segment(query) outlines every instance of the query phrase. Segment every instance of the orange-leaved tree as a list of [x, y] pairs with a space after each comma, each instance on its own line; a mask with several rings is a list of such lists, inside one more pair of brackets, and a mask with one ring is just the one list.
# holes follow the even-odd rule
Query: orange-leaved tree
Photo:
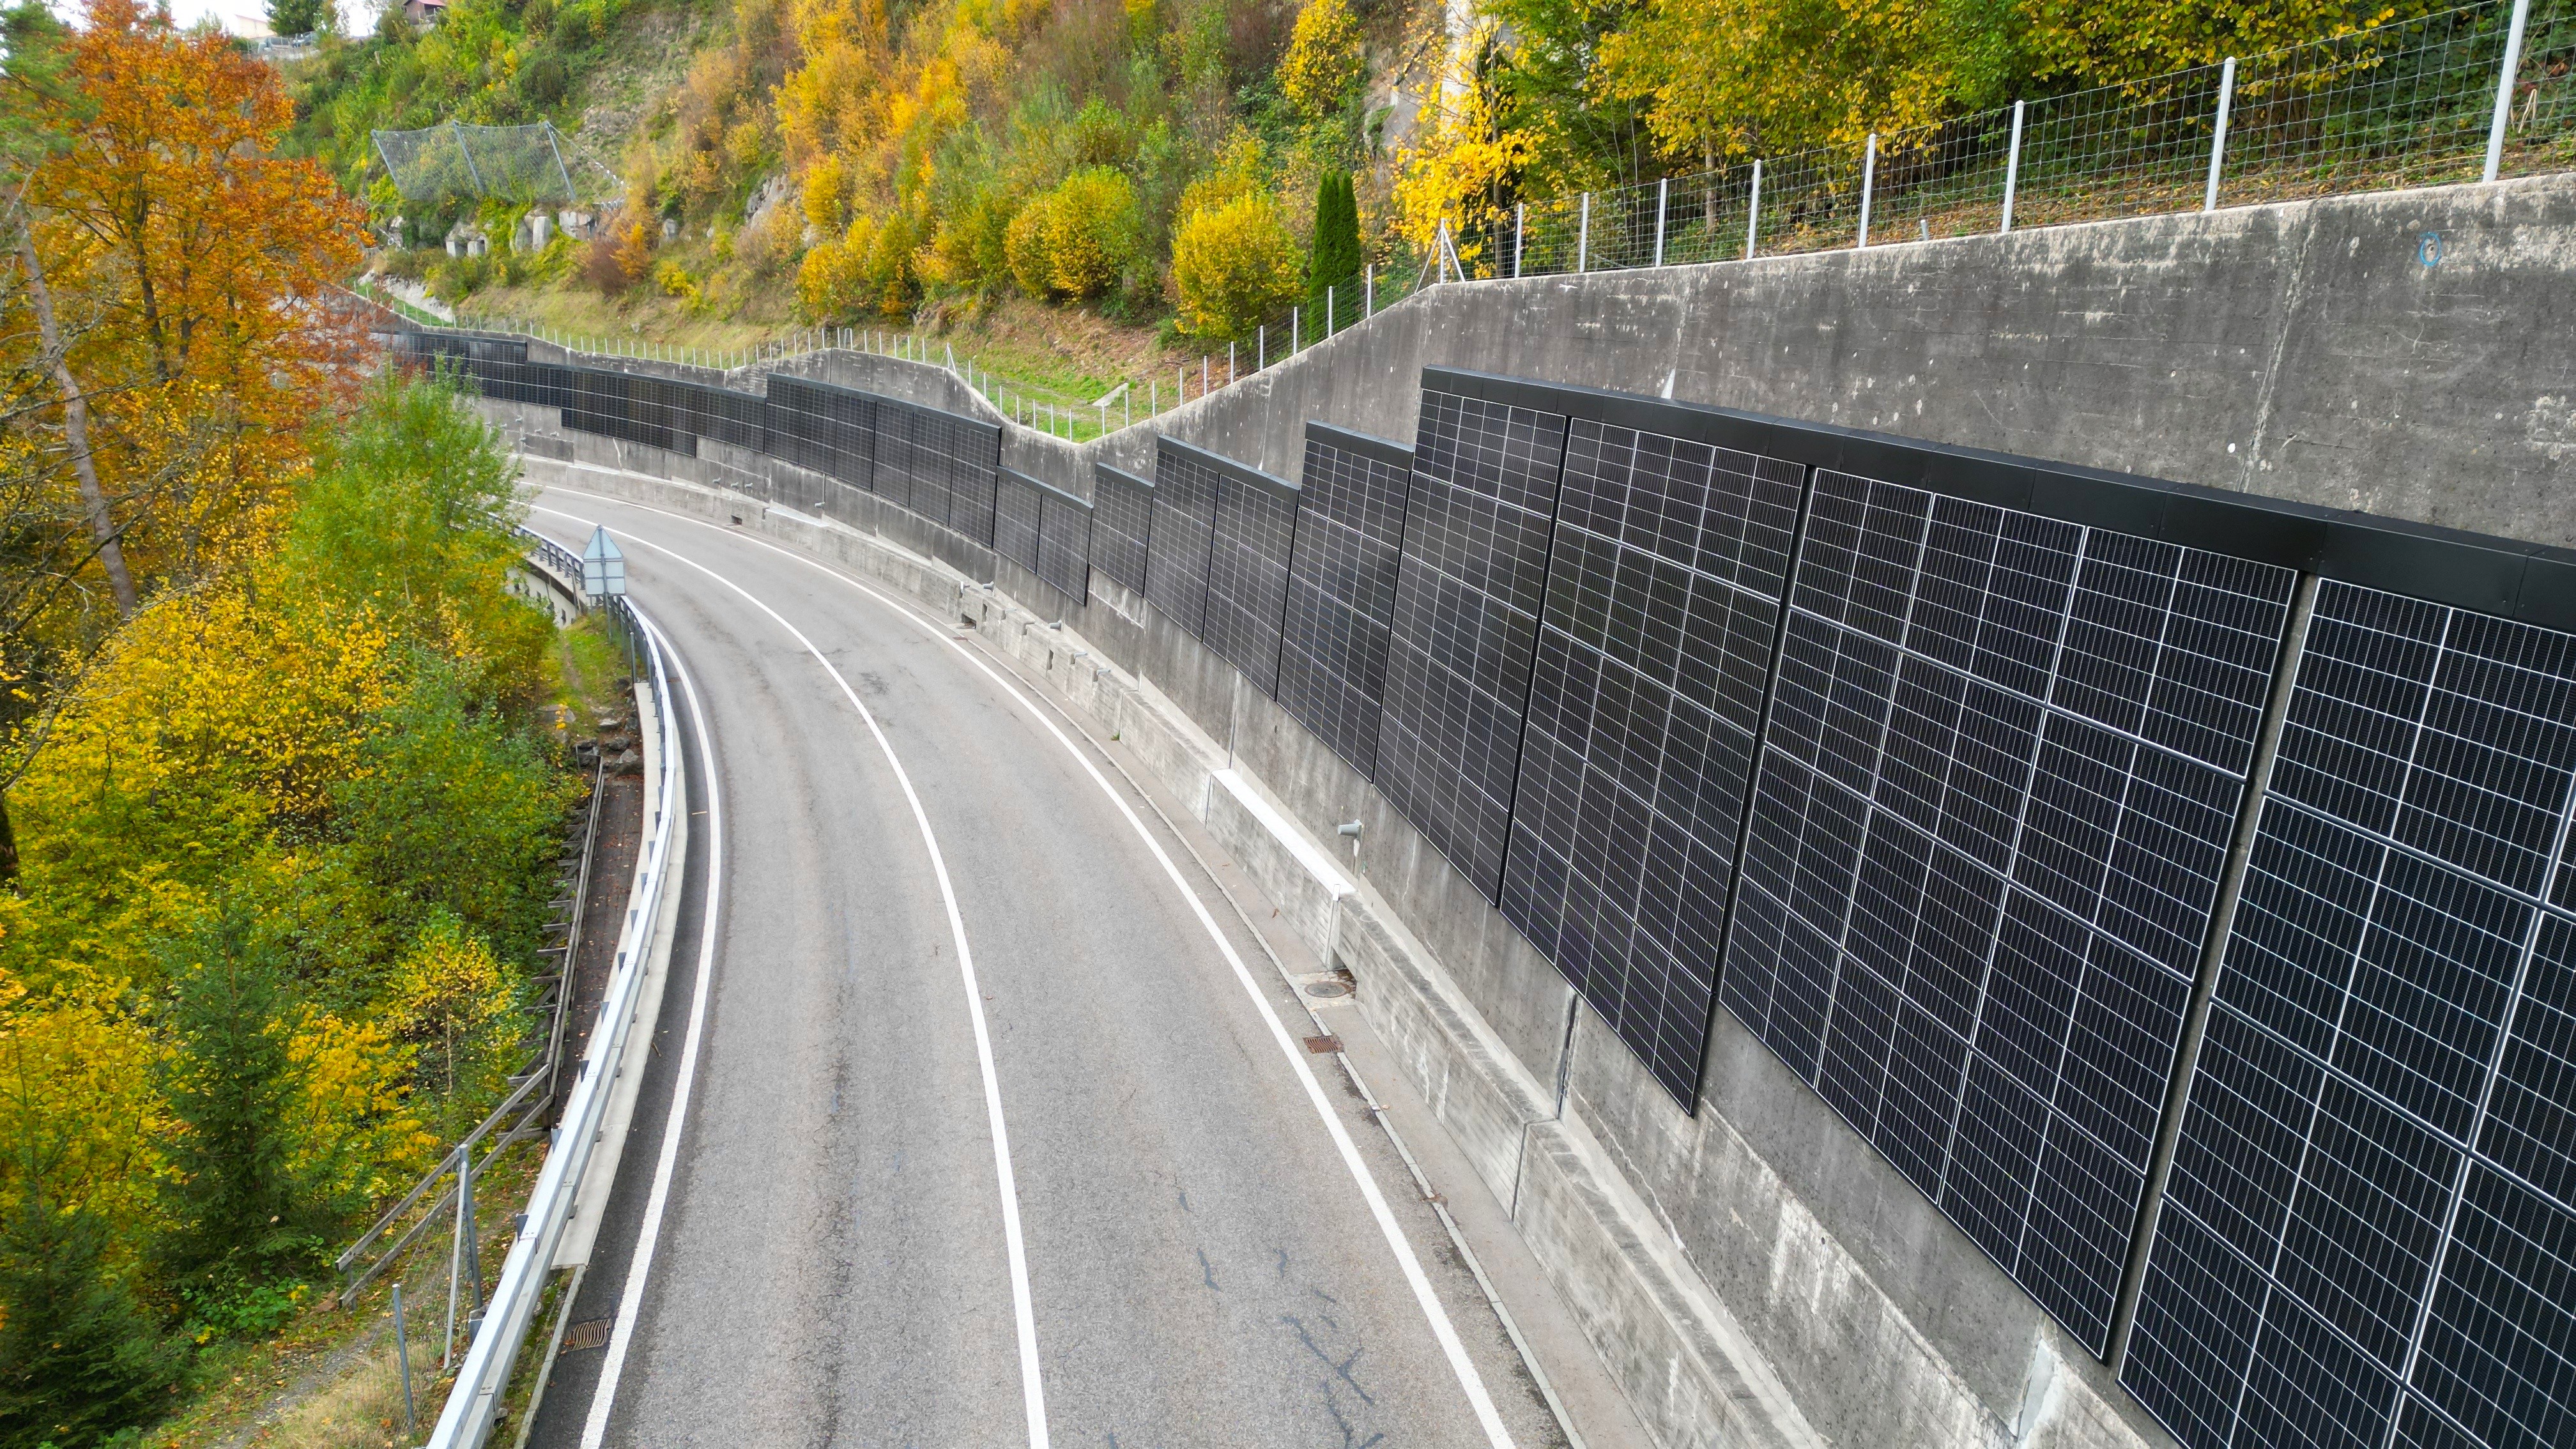
[[302, 434], [318, 410], [344, 405], [357, 375], [349, 366], [360, 343], [332, 289], [358, 265], [363, 212], [316, 163], [272, 154], [293, 116], [275, 73], [214, 33], [187, 33], [132, 0], [91, 0], [85, 23], [66, 40], [65, 72], [75, 101], [24, 185], [32, 247], [21, 247], [21, 264], [49, 296], [66, 383], [91, 413], [88, 448], [123, 555], [143, 590], [158, 580], [198, 576], [265, 530], [304, 460]]

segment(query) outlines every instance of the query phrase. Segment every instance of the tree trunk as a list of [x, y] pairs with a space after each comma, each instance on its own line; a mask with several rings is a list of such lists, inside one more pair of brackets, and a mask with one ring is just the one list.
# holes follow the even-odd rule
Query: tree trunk
[[122, 617], [131, 617], [137, 609], [137, 594], [121, 550], [118, 534], [96, 473], [89, 438], [86, 400], [67, 362], [62, 339], [30, 225], [20, 225], [20, 254], [29, 282], [31, 303], [39, 323], [42, 345], [63, 397], [66, 431], [88, 524], [98, 545], [98, 555]]

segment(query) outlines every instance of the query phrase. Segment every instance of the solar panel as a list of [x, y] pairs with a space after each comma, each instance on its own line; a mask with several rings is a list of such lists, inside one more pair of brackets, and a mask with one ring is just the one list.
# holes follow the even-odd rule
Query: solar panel
[[1728, 1006], [2076, 1336], [2099, 1352], [2105, 1345], [2187, 1002], [2277, 659], [2296, 576], [2287, 570], [1818, 468], [1785, 621], [1720, 994]]
[[1141, 594], [1145, 592], [1154, 488], [1151, 482], [1106, 464], [1094, 463], [1094, 502], [1093, 563], [1101, 572], [1128, 589]]
[[1696, 1101], [1739, 829], [1806, 471], [1798, 465], [1577, 417], [1570, 425], [1500, 905], [1686, 1109]]
[[1220, 478], [1214, 456], [1167, 437], [1159, 437], [1146, 575], [1146, 596], [1157, 612], [1196, 637], [1204, 637], [1208, 589], [1207, 580]]
[[1211, 536], [1205, 627], [1206, 641], [1266, 695], [1275, 695], [1290, 553], [1299, 505], [1298, 486], [1228, 459], [1217, 459], [1218, 491]]
[[1395, 598], [1376, 781], [1387, 797], [1488, 899], [1499, 899], [1510, 809], [1567, 425], [1566, 416], [1433, 386], [1427, 381], [1422, 396]]
[[1034, 573], [1038, 566], [1040, 530], [1040, 486], [1035, 479], [1007, 468], [999, 474], [993, 545], [998, 555]]
[[1037, 572], [1042, 580], [1065, 596], [1070, 605], [1078, 607], [1087, 601], [1094, 509], [1089, 501], [1040, 483], [1041, 507]]
[[2320, 584], [2158, 1219], [2122, 1382], [2193, 1449], [2331, 1438], [2358, 1443], [2497, 1445], [2576, 1442], [2576, 1004], [2576, 913], [2567, 910], [2568, 819], [2576, 794], [2576, 636], [2328, 580]]
[[946, 482], [950, 498], [949, 527], [968, 541], [986, 548], [993, 546], [1001, 433], [997, 426], [955, 414], [924, 409], [934, 423], [937, 446], [946, 464]]
[[1363, 775], [1373, 777], [1412, 453], [1406, 446], [1309, 421], [1288, 583], [1276, 695], [1284, 707]]

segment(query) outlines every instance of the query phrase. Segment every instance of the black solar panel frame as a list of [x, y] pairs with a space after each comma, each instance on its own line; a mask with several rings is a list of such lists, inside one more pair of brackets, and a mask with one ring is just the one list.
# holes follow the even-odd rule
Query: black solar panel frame
[[1037, 573], [1042, 580], [1064, 597], [1069, 606], [1079, 608], [1088, 602], [1091, 546], [1095, 511], [1090, 500], [1039, 482], [1041, 511]]
[[1306, 425], [1302, 493], [1290, 563], [1277, 688], [1279, 703], [1364, 777], [1373, 777], [1412, 454], [1407, 445], [1309, 420]]
[[2562, 889], [2576, 803], [2576, 637], [2382, 590], [2321, 582], [2175, 1149], [2121, 1379], [2139, 1401], [2193, 1448], [2309, 1431], [2320, 1417], [2372, 1443], [2566, 1443], [2576, 1429], [2576, 1035], [2576, 920]]
[[[2280, 660], [2295, 573], [1821, 468], [1815, 471], [1738, 882], [1721, 995], [1725, 1003], [2082, 1342], [2106, 1349], [2196, 969], [2238, 816], [2252, 740]], [[2236, 767], [2185, 756], [2095, 723], [2117, 693], [2075, 694], [2069, 657], [2107, 657], [2114, 637], [2146, 645], [2151, 668], [2134, 688], [2199, 677], [2225, 659], [2228, 738], [2188, 742]], [[2124, 635], [2099, 632], [2125, 617], [2105, 603], [2133, 555], [2158, 559], [2174, 578], [2243, 574], [2244, 596], [2169, 583]], [[2135, 898], [2129, 875], [2151, 866], [2180, 873], [2181, 939], [2139, 942], [2139, 928], [2115, 906]], [[2095, 863], [2089, 885], [2053, 887], [2031, 874], [2069, 822], [2099, 818], [2117, 827], [2064, 856]], [[2240, 604], [2254, 620], [2238, 639], [2183, 638], [2180, 625]], [[2049, 814], [2059, 779], [2113, 792], [2100, 806]], [[2044, 629], [2045, 674], [2033, 674], [2015, 640]], [[2167, 690], [2152, 717], [2207, 711], [2195, 698]], [[1937, 802], [1917, 807], [1914, 781], [1928, 764]], [[2160, 803], [2172, 788], [2203, 804], [2177, 816]], [[2190, 841], [2190, 870], [2156, 853]]]
[[1571, 417], [1500, 902], [1504, 916], [1547, 955], [1680, 1106], [1695, 1107], [1751, 776], [1804, 499], [1807, 468], [1577, 416]]
[[1155, 486], [1150, 480], [1106, 463], [1094, 463], [1094, 507], [1093, 566], [1126, 589], [1141, 595], [1146, 591]]
[[993, 542], [995, 555], [1035, 574], [1039, 565], [1041, 506], [1040, 484], [1033, 478], [1008, 468], [999, 473]]
[[1298, 485], [1222, 456], [1200, 450], [1218, 475], [1218, 493], [1212, 524], [1203, 638], [1265, 695], [1275, 695], [1290, 556], [1301, 498]]
[[1509, 821], [1567, 423], [1567, 414], [1512, 402], [1482, 378], [1426, 370], [1408, 495], [1380, 729], [1377, 785], [1390, 801], [1488, 901], [1499, 901]]
[[1205, 639], [1208, 564], [1212, 549], [1217, 498], [1221, 488], [1220, 457], [1167, 436], [1157, 437], [1157, 461], [1145, 596], [1158, 614], [1197, 638]]

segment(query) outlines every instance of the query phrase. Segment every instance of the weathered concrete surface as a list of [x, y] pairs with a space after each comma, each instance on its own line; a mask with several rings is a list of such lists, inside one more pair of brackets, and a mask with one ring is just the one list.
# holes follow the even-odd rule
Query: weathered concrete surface
[[[1255, 378], [1155, 420], [1158, 428], [1287, 477], [1298, 471], [1306, 418], [1410, 440], [1422, 366], [1450, 364], [1678, 398], [2132, 471], [2551, 543], [2576, 545], [2576, 347], [2576, 178], [2558, 177], [1684, 269], [1440, 287]], [[1377, 791], [1195, 640], [1099, 576], [1063, 634], [1118, 669], [1090, 684], [1094, 713], [1131, 740], [1247, 861], [1265, 847], [1207, 776], [1230, 762], [1354, 872], [1333, 952], [1362, 982], [1362, 1004], [1572, 1302], [1642, 1416], [1667, 1443], [1735, 1442], [1753, 1421], [1741, 1386], [1775, 1381], [1795, 1408], [1756, 1419], [1844, 1444], [2123, 1445], [2171, 1443], [2086, 1353], [1730, 1017], [1717, 1013], [1699, 1113], [1682, 1114], [1556, 975]], [[554, 441], [547, 418], [529, 450], [723, 485], [929, 553], [916, 520], [799, 469], [705, 443], [697, 460], [588, 437]], [[1150, 467], [1152, 431], [1142, 426], [1081, 447], [1006, 428], [1005, 463], [1087, 495], [1093, 458]], [[795, 370], [951, 408], [975, 406], [944, 370], [853, 354], [822, 354]], [[2418, 258], [2424, 233], [2444, 237], [2437, 267]], [[1333, 827], [1362, 822], [1355, 854]]]

